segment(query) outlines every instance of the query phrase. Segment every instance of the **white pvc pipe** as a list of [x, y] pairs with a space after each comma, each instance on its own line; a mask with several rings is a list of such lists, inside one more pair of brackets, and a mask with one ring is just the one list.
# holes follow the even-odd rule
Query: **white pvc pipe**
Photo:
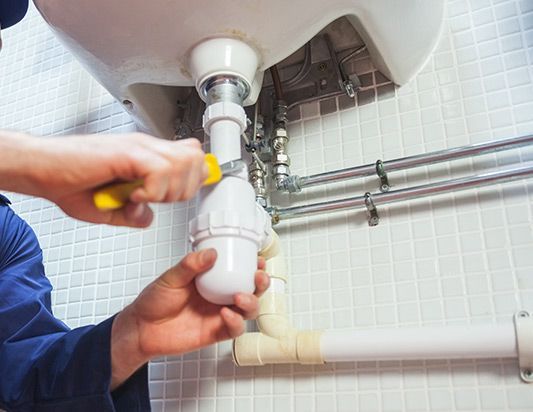
[[223, 164], [232, 160], [241, 159], [241, 126], [232, 120], [219, 120], [210, 125], [210, 136], [211, 152], [215, 154], [220, 164]]
[[509, 358], [516, 358], [518, 353], [515, 328], [512, 321], [504, 324], [490, 325], [450, 326], [391, 329], [383, 329], [348, 331], [343, 330], [325, 331], [321, 338], [321, 354], [325, 362], [362, 361], [402, 360], [445, 359]]
[[[234, 304], [235, 293], [251, 293], [255, 290], [254, 275], [257, 268], [257, 254], [262, 241], [262, 232], [265, 216], [258, 216], [254, 191], [247, 179], [247, 170], [243, 169], [238, 175], [224, 176], [218, 184], [202, 188], [198, 200], [197, 216], [191, 220], [189, 227], [193, 249], [197, 251], [213, 247], [219, 255], [213, 267], [195, 279], [196, 287], [203, 298], [215, 304], [226, 305]], [[244, 111], [240, 105], [230, 102], [221, 102], [207, 106], [204, 116], [204, 127], [210, 136], [211, 150], [221, 164], [241, 158], [241, 134], [246, 122]]]

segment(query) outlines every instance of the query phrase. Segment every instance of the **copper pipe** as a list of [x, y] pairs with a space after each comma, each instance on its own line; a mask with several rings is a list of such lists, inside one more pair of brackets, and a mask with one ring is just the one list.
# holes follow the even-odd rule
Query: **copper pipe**
[[276, 65], [270, 67], [270, 72], [272, 79], [274, 87], [275, 92], [276, 100], [283, 100], [283, 92], [280, 79], [279, 72]]

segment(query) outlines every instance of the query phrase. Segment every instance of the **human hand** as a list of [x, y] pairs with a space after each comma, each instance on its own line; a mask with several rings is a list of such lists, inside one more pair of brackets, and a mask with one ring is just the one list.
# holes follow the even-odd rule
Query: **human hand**
[[195, 277], [211, 268], [216, 261], [216, 250], [208, 249], [200, 252], [190, 253], [177, 265], [167, 271], [143, 290], [136, 300], [116, 316], [112, 328], [111, 348], [112, 364], [112, 389], [118, 387], [142, 365], [154, 357], [165, 355], [177, 355], [195, 350], [217, 342], [237, 337], [244, 332], [244, 320], [258, 317], [258, 297], [269, 287], [269, 276], [264, 272], [265, 262], [260, 257], [255, 278], [256, 289], [255, 294], [237, 294], [234, 299], [235, 306], [221, 306], [213, 304], [203, 299], [196, 289], [194, 281]]
[[[19, 156], [15, 153], [10, 162], [11, 169], [24, 169], [24, 176], [14, 181], [6, 189], [46, 198], [55, 203], [69, 215], [84, 221], [122, 226], [145, 227], [151, 223], [153, 216], [151, 209], [147, 206], [147, 202], [170, 202], [187, 200], [193, 197], [207, 177], [208, 173], [200, 143], [195, 139], [188, 139], [181, 141], [168, 141], [139, 133], [118, 135], [90, 135], [38, 138], [17, 134], [16, 139], [6, 141], [20, 145]], [[100, 211], [93, 204], [93, 192], [102, 186], [119, 181], [132, 181], [143, 178], [145, 184], [130, 195], [130, 202], [122, 209], [111, 211]]]

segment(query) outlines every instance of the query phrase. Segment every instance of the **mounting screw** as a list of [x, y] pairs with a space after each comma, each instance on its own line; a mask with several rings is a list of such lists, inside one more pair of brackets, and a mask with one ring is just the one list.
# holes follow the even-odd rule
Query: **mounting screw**
[[328, 66], [326, 63], [320, 63], [318, 66], [318, 71], [322, 72], [326, 71], [326, 70]]

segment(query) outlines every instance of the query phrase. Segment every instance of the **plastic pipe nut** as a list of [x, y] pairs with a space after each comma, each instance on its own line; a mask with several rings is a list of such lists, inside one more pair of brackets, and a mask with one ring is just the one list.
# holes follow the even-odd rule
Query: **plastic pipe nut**
[[211, 135], [210, 130], [213, 123], [223, 120], [230, 120], [238, 124], [240, 129], [240, 135], [246, 130], [247, 124], [247, 120], [245, 112], [242, 106], [236, 103], [230, 102], [218, 102], [211, 105], [207, 106], [203, 116], [203, 127], [207, 135]]

